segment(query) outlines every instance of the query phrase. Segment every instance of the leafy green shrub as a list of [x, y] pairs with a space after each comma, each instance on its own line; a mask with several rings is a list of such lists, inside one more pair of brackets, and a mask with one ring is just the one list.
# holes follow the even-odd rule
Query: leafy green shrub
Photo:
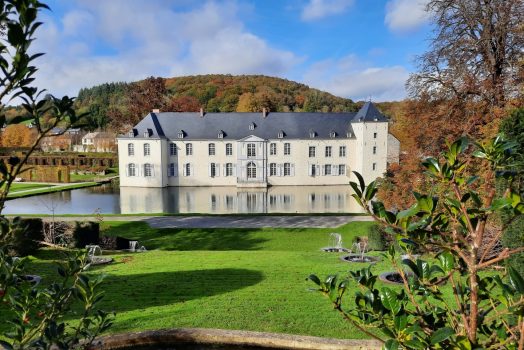
[[8, 254], [12, 256], [19, 256], [21, 257], [33, 254], [37, 251], [41, 241], [43, 241], [43, 223], [41, 219], [38, 218], [24, 219], [17, 217], [11, 220], [6, 219], [2, 221], [1, 228], [1, 234], [0, 245], [7, 247]]
[[72, 246], [76, 248], [85, 248], [86, 245], [93, 244], [98, 244], [99, 240], [100, 226], [98, 222], [75, 222], [75, 227], [73, 233], [73, 239]]
[[[524, 246], [524, 217], [519, 217], [512, 222], [507, 228], [504, 233], [502, 238], [502, 242], [503, 246], [512, 249], [519, 248]], [[524, 253], [522, 252], [514, 255], [510, 257], [507, 261], [507, 265], [512, 267], [519, 272], [521, 276], [524, 276]]]
[[368, 228], [368, 249], [371, 250], [378, 251], [382, 251], [386, 249], [387, 241], [386, 243], [385, 233], [382, 228], [378, 225], [374, 225]]

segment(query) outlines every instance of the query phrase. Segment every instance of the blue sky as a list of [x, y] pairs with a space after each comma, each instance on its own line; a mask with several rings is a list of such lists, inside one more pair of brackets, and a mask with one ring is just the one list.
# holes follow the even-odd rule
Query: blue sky
[[87, 87], [110, 81], [134, 81], [150, 76], [167, 77], [200, 74], [261, 74], [291, 79], [353, 100], [370, 99], [378, 101], [403, 99], [406, 95], [404, 84], [410, 73], [416, 69], [414, 58], [425, 51], [430, 33], [427, 15], [423, 9], [425, 0], [207, 0], [200, 1], [181, 0], [48, 0], [48, 4], [52, 10], [41, 13], [44, 24], [39, 31], [35, 51], [47, 53], [39, 61], [38, 84], [56, 95], [75, 95], [81, 87]]

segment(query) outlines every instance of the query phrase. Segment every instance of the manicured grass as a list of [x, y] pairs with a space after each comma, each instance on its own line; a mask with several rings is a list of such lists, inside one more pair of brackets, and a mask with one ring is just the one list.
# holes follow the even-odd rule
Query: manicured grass
[[[357, 270], [368, 265], [342, 262], [339, 257], [344, 254], [323, 252], [319, 249], [328, 245], [330, 231], [342, 234], [344, 245], [349, 247], [354, 237], [366, 234], [371, 222], [354, 222], [335, 229], [153, 229], [143, 222], [107, 222], [102, 225], [105, 235], [120, 236], [136, 240], [147, 248], [147, 252], [115, 255], [115, 263], [106, 266], [93, 268], [91, 274], [103, 273], [107, 275], [103, 285], [105, 292], [103, 309], [116, 311], [117, 315], [114, 326], [109, 331], [114, 333], [176, 327], [192, 327], [236, 329], [310, 335], [327, 337], [360, 339], [366, 336], [344, 320], [333, 310], [330, 302], [320, 294], [309, 289], [315, 286], [305, 278], [312, 273], [322, 276], [335, 273], [345, 277], [349, 270]], [[43, 283], [50, 283], [56, 275], [51, 263], [57, 257], [53, 251], [43, 250], [31, 264], [32, 272], [43, 276]], [[382, 261], [376, 264], [375, 272], [391, 270], [390, 263]], [[0, 332], [5, 328], [2, 313], [0, 309]], [[357, 289], [355, 282], [349, 293], [352, 296]]]
[[118, 174], [112, 173], [104, 175], [90, 174], [76, 174], [72, 173], [74, 174], [70, 174], [70, 182], [74, 183], [77, 182], [88, 182], [97, 181], [116, 176]]
[[10, 193], [21, 191], [31, 190], [35, 189], [39, 189], [48, 187], [52, 187], [54, 185], [46, 184], [45, 184], [25, 183], [12, 183], [12, 184], [10, 188]]
[[[8, 200], [17, 198], [26, 197], [43, 194], [63, 191], [66, 190], [70, 190], [79, 188], [90, 187], [98, 185], [98, 183], [94, 182], [86, 182], [82, 183], [75, 184], [55, 185], [43, 185], [43, 187], [35, 187], [33, 191], [21, 192], [23, 190], [21, 189], [15, 192], [11, 191], [8, 195]], [[29, 190], [30, 188], [26, 189]]]

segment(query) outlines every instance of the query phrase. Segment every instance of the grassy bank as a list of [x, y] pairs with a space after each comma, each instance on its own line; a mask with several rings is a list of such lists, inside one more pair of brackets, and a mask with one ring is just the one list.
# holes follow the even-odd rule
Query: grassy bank
[[[39, 184], [32, 184], [28, 183], [24, 184], [13, 184], [17, 185], [13, 191], [12, 189], [8, 195], [8, 200], [13, 199], [38, 195], [75, 189], [95, 186], [99, 184], [96, 182], [82, 182], [84, 183], [68, 184], [61, 185]], [[29, 186], [27, 188], [17, 187], [20, 185], [33, 185], [33, 187]]]

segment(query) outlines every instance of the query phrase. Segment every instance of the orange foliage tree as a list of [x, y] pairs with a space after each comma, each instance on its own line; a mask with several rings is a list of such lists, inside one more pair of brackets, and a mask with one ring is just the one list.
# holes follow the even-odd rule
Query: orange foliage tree
[[1, 136], [1, 145], [4, 147], [28, 147], [32, 146], [35, 141], [37, 137], [37, 132], [31, 129], [24, 125], [20, 124], [16, 124], [12, 125], [9, 125], [2, 131]]

